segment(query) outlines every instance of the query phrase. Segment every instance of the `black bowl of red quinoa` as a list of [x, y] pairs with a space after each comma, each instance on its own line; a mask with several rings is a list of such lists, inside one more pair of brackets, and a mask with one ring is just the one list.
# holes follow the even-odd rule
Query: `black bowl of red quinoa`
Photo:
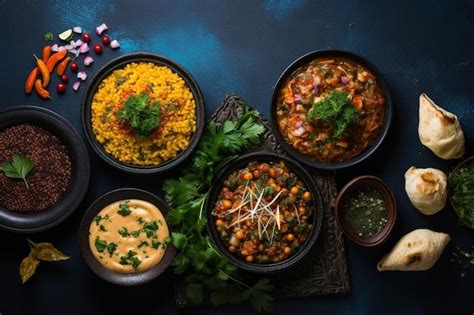
[[9, 177], [0, 169], [0, 228], [13, 232], [28, 233], [43, 231], [52, 228], [63, 221], [76, 210], [86, 193], [90, 174], [90, 166], [87, 150], [80, 136], [71, 124], [61, 116], [49, 110], [35, 106], [23, 105], [8, 108], [0, 111], [0, 165], [11, 162], [14, 155], [24, 157], [33, 162], [33, 168], [26, 177], [27, 186], [23, 180]]
[[[323, 202], [319, 187], [307, 171], [292, 159], [280, 156], [272, 153], [258, 152], [242, 156], [228, 163], [214, 179], [204, 206], [207, 217], [207, 228], [209, 235], [219, 252], [238, 268], [245, 271], [262, 274], [271, 274], [295, 268], [313, 248], [320, 233], [323, 219]], [[284, 205], [286, 199], [292, 198], [291, 186], [297, 186], [300, 192], [293, 196], [297, 199], [304, 195], [303, 191], [309, 194], [309, 198], [303, 198], [307, 200], [293, 208], [293, 204], [287, 206], [288, 212], [282, 208], [277, 209], [282, 216], [281, 225], [271, 230], [275, 236], [269, 244], [263, 232], [258, 237], [254, 235], [259, 229], [250, 224], [246, 230], [243, 221], [241, 229], [244, 235], [236, 251], [230, 252], [231, 239], [227, 242], [223, 236], [223, 229], [226, 234], [237, 234], [234, 223], [230, 224], [216, 212], [220, 201], [224, 199], [234, 200], [225, 196], [224, 189], [228, 188], [228, 179], [235, 173], [251, 167], [254, 162], [263, 167], [268, 164], [272, 169], [279, 165], [287, 169], [289, 176], [285, 173], [279, 174], [277, 169], [274, 177], [277, 182], [270, 184], [274, 188], [274, 195], [269, 196], [280, 205]], [[246, 253], [240, 252], [241, 248], [245, 250], [248, 237], [255, 243], [254, 253]], [[260, 179], [268, 173], [272, 177], [271, 171], [258, 168], [261, 172]], [[283, 182], [287, 183], [292, 178], [297, 178], [296, 182], [287, 187]], [[306, 219], [300, 209], [301, 204], [306, 207]], [[267, 256], [271, 259], [259, 261], [258, 255], [263, 257]], [[250, 262], [244, 255], [248, 254], [254, 257]], [[226, 227], [222, 229], [223, 224], [219, 224], [218, 220], [224, 220]], [[286, 247], [291, 247], [291, 253], [284, 253]], [[254, 178], [246, 183], [251, 184], [253, 180], [258, 179], [252, 171]], [[289, 193], [284, 196], [283, 189], [288, 189]], [[303, 226], [307, 229], [304, 233], [300, 230]], [[253, 207], [256, 202], [259, 198], [254, 198]], [[229, 222], [235, 222], [235, 215]], [[300, 241], [300, 235], [304, 235], [304, 239]], [[271, 200], [266, 206], [270, 207]], [[287, 224], [287, 231], [283, 228]], [[292, 234], [291, 240], [287, 237]], [[242, 187], [239, 183], [238, 190]], [[254, 216], [253, 220], [259, 220]], [[263, 251], [260, 245], [264, 245]]]
[[[354, 166], [371, 156], [382, 144], [390, 128], [393, 114], [393, 107], [389, 88], [379, 69], [365, 58], [351, 52], [339, 50], [317, 50], [306, 54], [300, 57], [293, 62], [282, 72], [275, 85], [270, 107], [272, 129], [279, 144], [296, 160], [313, 168], [328, 170], [336, 170]], [[357, 108], [354, 95], [364, 102], [359, 109], [359, 118], [345, 134], [341, 140], [339, 137], [331, 138], [331, 132], [325, 139], [326, 134], [318, 129], [307, 114], [314, 109], [313, 104], [318, 103], [318, 96], [323, 100], [327, 97], [326, 93], [336, 89], [346, 92], [351, 95], [351, 103]], [[327, 83], [332, 77], [320, 76], [321, 80], [318, 84], [315, 75], [310, 85], [314, 86], [308, 90], [312, 97], [304, 97], [304, 92], [293, 89], [289, 104], [283, 96], [284, 92], [290, 84], [291, 80], [306, 72], [318, 62], [322, 62], [326, 60], [344, 61], [357, 67], [358, 72], [333, 77], [340, 79], [335, 83]], [[363, 124], [368, 113], [376, 112], [375, 107], [368, 110], [365, 108], [366, 104], [379, 104], [382, 110], [375, 115], [377, 121], [376, 128], [372, 129]], [[354, 92], [351, 87], [355, 82], [363, 85], [368, 82], [375, 86], [376, 93], [379, 97], [377, 101], [370, 99], [362, 91], [366, 88], [361, 88], [354, 84]], [[282, 124], [282, 116], [279, 112], [282, 108], [294, 117], [303, 114], [306, 118], [301, 122], [288, 120], [288, 124]], [[325, 158], [315, 152], [325, 152], [326, 148], [330, 156]], [[338, 151], [346, 151], [338, 156], [330, 157], [334, 153], [338, 153]], [[362, 76], [359, 81], [358, 73], [367, 74]], [[291, 122], [296, 122], [293, 130], [291, 126]], [[364, 133], [364, 129], [372, 132]], [[302, 110], [297, 110], [300, 105]], [[365, 77], [366, 82], [362, 84]], [[295, 138], [291, 139], [290, 134]], [[311, 130], [313, 126], [315, 130]]]

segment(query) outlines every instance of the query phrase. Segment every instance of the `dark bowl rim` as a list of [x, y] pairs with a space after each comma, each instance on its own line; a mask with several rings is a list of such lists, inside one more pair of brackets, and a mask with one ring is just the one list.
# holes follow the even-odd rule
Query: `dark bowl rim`
[[[323, 200], [319, 187], [310, 174], [296, 161], [290, 158], [273, 153], [263, 151], [249, 153], [238, 157], [225, 164], [214, 178], [211, 186], [208, 191], [204, 206], [207, 218], [207, 231], [211, 239], [218, 251], [230, 261], [234, 265], [240, 269], [254, 273], [265, 274], [269, 274], [278, 272], [289, 269], [299, 263], [311, 250], [314, 246], [321, 232], [323, 217]], [[313, 213], [312, 218], [313, 228], [307, 240], [296, 253], [287, 259], [278, 263], [264, 264], [249, 263], [235, 256], [228, 252], [217, 232], [214, 224], [212, 212], [214, 202], [218, 195], [217, 193], [226, 177], [231, 173], [252, 161], [284, 161], [287, 167], [304, 181], [306, 188], [313, 194]]]
[[[474, 230], [474, 225], [469, 224], [465, 219], [461, 217], [458, 211], [458, 208], [452, 198], [452, 188], [448, 181], [448, 195], [451, 206], [458, 218], [463, 224], [469, 228]], [[450, 174], [452, 174], [459, 170], [461, 168], [471, 163], [474, 165], [474, 156], [469, 156], [471, 157], [466, 158], [457, 164]]]
[[[103, 194], [93, 201], [83, 215], [79, 228], [79, 244], [82, 257], [90, 269], [98, 276], [106, 281], [117, 285], [126, 286], [135, 286], [147, 283], [153, 280], [162, 274], [170, 265], [173, 259], [176, 254], [176, 250], [172, 243], [168, 244], [162, 259], [155, 265], [149, 269], [138, 273], [125, 274], [112, 271], [108, 269], [98, 262], [90, 250], [89, 241], [89, 228], [92, 223], [94, 218], [103, 208], [101, 207], [96, 208], [100, 203], [110, 198], [116, 201], [110, 201], [106, 204], [120, 200], [137, 198], [138, 199], [145, 197], [151, 199], [145, 200], [158, 207], [158, 208], [165, 218], [170, 209], [166, 202], [156, 195], [146, 190], [134, 188], [119, 188]], [[172, 232], [171, 225], [166, 221], [170, 236]]]
[[[158, 174], [170, 170], [188, 158], [196, 148], [204, 130], [205, 120], [204, 98], [197, 82], [190, 73], [183, 67], [172, 59], [161, 55], [145, 52], [136, 52], [125, 54], [113, 59], [99, 69], [87, 86], [82, 99], [81, 108], [81, 113], [82, 127], [87, 140], [90, 145], [98, 156], [108, 164], [117, 169], [132, 174]], [[115, 70], [122, 68], [128, 63], [146, 61], [155, 63], [169, 68], [183, 79], [193, 95], [196, 107], [196, 129], [190, 139], [188, 147], [173, 158], [155, 166], [141, 166], [122, 162], [107, 153], [103, 147], [97, 140], [92, 130], [91, 121], [91, 101], [101, 82]]]
[[[57, 126], [61, 125], [70, 132], [66, 137], [74, 140], [80, 145], [76, 147], [68, 147], [69, 150], [77, 152], [78, 155], [82, 155], [83, 159], [78, 161], [83, 171], [81, 174], [77, 175], [82, 183], [77, 185], [79, 192], [72, 200], [70, 204], [66, 207], [68, 210], [64, 212], [64, 214], [53, 221], [47, 224], [32, 228], [17, 228], [0, 224], [0, 229], [17, 233], [34, 233], [46, 231], [60, 224], [73, 214], [77, 209], [82, 201], [87, 191], [90, 177], [90, 166], [89, 155], [86, 146], [79, 133], [69, 121], [59, 114], [49, 109], [33, 105], [15, 105], [0, 110], [0, 117], [7, 113], [13, 112], [30, 111], [35, 111], [52, 117], [56, 122], [48, 121], [48, 123], [53, 124]], [[57, 206], [56, 204], [45, 210], [46, 211]], [[0, 207], [0, 211], [8, 210]], [[72, 188], [68, 187], [67, 191], [64, 194]], [[71, 176], [71, 184], [73, 180]]]
[[[351, 167], [363, 161], [373, 154], [383, 143], [388, 133], [392, 123], [393, 111], [393, 106], [392, 99], [389, 87], [380, 70], [372, 63], [365, 58], [355, 53], [343, 50], [325, 49], [309, 52], [299, 57], [290, 64], [280, 75], [274, 86], [271, 102], [269, 108], [273, 133], [279, 143], [285, 150], [291, 156], [298, 161], [313, 168], [327, 170], [337, 170]], [[385, 99], [384, 123], [382, 128], [379, 132], [375, 141], [358, 155], [351, 159], [340, 163], [323, 163], [312, 160], [305, 155], [298, 152], [290, 145], [286, 141], [280, 132], [278, 124], [276, 120], [274, 107], [278, 98], [278, 92], [280, 87], [293, 72], [299, 67], [318, 57], [343, 57], [351, 60], [364, 66], [376, 76]]]
[[[334, 211], [335, 209], [336, 220], [341, 229], [348, 239], [357, 244], [366, 247], [372, 247], [383, 243], [388, 239], [395, 224], [397, 216], [397, 207], [396, 200], [392, 191], [382, 179], [378, 177], [370, 175], [362, 175], [351, 180], [341, 189], [337, 195], [333, 205]], [[379, 191], [384, 198], [384, 202], [388, 205], [389, 214], [387, 215], [388, 221], [383, 230], [371, 237], [367, 238], [360, 237], [349, 231], [349, 228], [341, 217], [341, 209], [340, 205], [347, 195], [351, 193], [353, 189], [355, 189], [359, 185], [369, 186]]]

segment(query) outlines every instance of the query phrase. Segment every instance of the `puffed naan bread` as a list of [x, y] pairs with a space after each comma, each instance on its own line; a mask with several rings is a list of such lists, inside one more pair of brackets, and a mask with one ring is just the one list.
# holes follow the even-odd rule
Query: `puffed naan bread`
[[421, 271], [430, 269], [436, 263], [450, 239], [448, 234], [436, 232], [426, 229], [418, 229], [409, 233], [402, 237], [390, 252], [379, 261], [377, 268], [380, 271]]
[[437, 105], [424, 93], [420, 95], [419, 102], [419, 123], [418, 132], [421, 143], [427, 147], [440, 158], [447, 160], [461, 158], [465, 152], [465, 140], [462, 128], [457, 116], [445, 110]]
[[413, 206], [425, 215], [431, 215], [437, 213], [445, 207], [447, 199], [447, 177], [445, 173], [440, 170], [432, 168], [421, 169], [411, 166], [405, 174], [405, 190]]

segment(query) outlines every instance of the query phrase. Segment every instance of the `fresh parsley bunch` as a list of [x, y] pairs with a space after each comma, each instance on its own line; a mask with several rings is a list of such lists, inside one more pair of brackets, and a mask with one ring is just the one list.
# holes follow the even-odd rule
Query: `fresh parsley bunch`
[[264, 127], [254, 121], [259, 112], [249, 110], [245, 106], [243, 115], [235, 121], [227, 121], [220, 125], [210, 121], [207, 130], [207, 134], [202, 137], [197, 149], [193, 156], [191, 165], [183, 171], [184, 175], [176, 179], [169, 179], [164, 182], [164, 189], [167, 201], [171, 204], [172, 209], [167, 216], [167, 222], [175, 228], [171, 236], [174, 245], [179, 251], [172, 264], [177, 274], [186, 274], [185, 281], [185, 291], [188, 298], [195, 303], [202, 303], [207, 296], [211, 302], [215, 306], [227, 303], [240, 303], [247, 300], [259, 311], [270, 311], [272, 298], [269, 293], [272, 287], [267, 279], [262, 279], [252, 286], [248, 285], [237, 279], [235, 267], [228, 262], [226, 258], [216, 251], [205, 230], [206, 222], [206, 217], [203, 213], [204, 202], [213, 177], [217, 169], [245, 148], [259, 143], [259, 137], [264, 131]]
[[313, 104], [313, 107], [307, 116], [307, 119], [311, 120], [316, 118], [323, 121], [331, 124], [334, 126], [334, 130], [331, 136], [336, 139], [341, 138], [356, 121], [359, 117], [359, 113], [350, 102], [348, 93], [344, 91], [332, 90], [322, 101]]

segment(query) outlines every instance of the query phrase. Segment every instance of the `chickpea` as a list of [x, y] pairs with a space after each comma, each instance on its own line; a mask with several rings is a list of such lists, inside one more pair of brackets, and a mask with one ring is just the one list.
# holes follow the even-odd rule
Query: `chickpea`
[[300, 206], [298, 209], [298, 213], [302, 215], [306, 213], [306, 208], [304, 206]]
[[241, 255], [244, 256], [245, 256], [249, 255], [248, 251], [244, 249], [244, 250], [241, 251]]
[[282, 191], [281, 194], [282, 197], [284, 197], [288, 196], [288, 189], [284, 188], [280, 191]]
[[222, 192], [225, 193], [229, 191], [229, 188], [226, 186], [225, 185], [222, 189]]
[[242, 179], [247, 180], [249, 181], [253, 179], [253, 177], [252, 173], [248, 172], [244, 174], [244, 178]]
[[231, 209], [232, 207], [232, 202], [230, 200], [226, 199], [222, 202], [224, 208], [227, 209]]
[[274, 188], [275, 192], [277, 192], [277, 193], [281, 191], [281, 186], [277, 184], [275, 184], [273, 188]]
[[228, 247], [229, 252], [234, 253], [238, 250], [237, 249], [236, 246], [231, 245], [229, 246]]
[[297, 195], [299, 191], [298, 187], [294, 186], [292, 188], [291, 186], [290, 193], [293, 195]]
[[265, 173], [268, 172], [269, 168], [269, 165], [267, 163], [263, 163], [259, 165], [258, 168], [260, 171]]
[[274, 179], [272, 178], [271, 178], [267, 180], [267, 184], [269, 185], [276, 184]]
[[289, 255], [292, 251], [290, 247], [285, 247], [283, 252], [284, 252], [285, 255]]
[[311, 200], [312, 197], [310, 192], [309, 191], [305, 191], [307, 192], [304, 192], [302, 198], [303, 196], [303, 200], [307, 201]]
[[243, 239], [244, 238], [244, 234], [242, 230], [237, 230], [239, 231], [236, 231], [234, 235], [236, 239], [237, 238], [239, 240]]
[[253, 262], [254, 258], [254, 256], [253, 255], [249, 255], [247, 256], [246, 257], [246, 261], [250, 263], [251, 262]]
[[265, 248], [266, 247], [262, 244], [259, 244], [258, 248], [259, 252], [263, 252]]
[[261, 172], [258, 170], [254, 170], [253, 173], [252, 172], [254, 178], [257, 179], [261, 177]]
[[293, 241], [295, 238], [296, 237], [292, 234], [290, 233], [286, 235], [287, 242], [288, 241]]
[[274, 168], [270, 168], [268, 171], [269, 175], [274, 178], [276, 176], [276, 172]]
[[218, 228], [219, 227], [224, 224], [223, 220], [219, 219], [217, 220], [216, 220], [215, 224]]

